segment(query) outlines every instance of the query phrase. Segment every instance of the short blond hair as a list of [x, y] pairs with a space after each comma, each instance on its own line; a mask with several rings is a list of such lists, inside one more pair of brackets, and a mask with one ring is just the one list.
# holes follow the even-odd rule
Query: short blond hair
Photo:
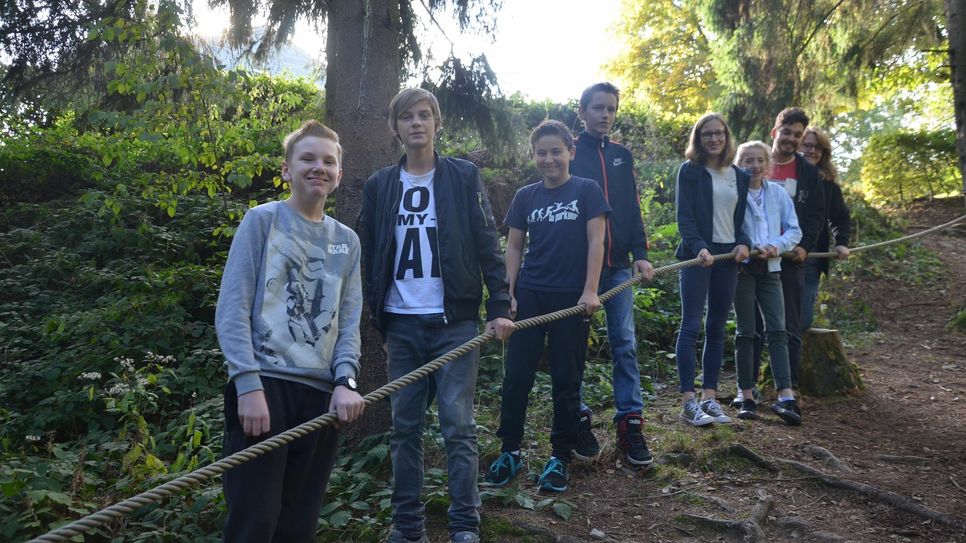
[[754, 140], [742, 144], [738, 146], [736, 152], [734, 160], [734, 165], [739, 166], [743, 153], [751, 149], [757, 149], [761, 151], [765, 157], [767, 165], [766, 168], [766, 172], [771, 165], [771, 148], [763, 142], [759, 140]]
[[339, 163], [341, 167], [343, 154], [343, 149], [339, 141], [339, 136], [335, 131], [315, 119], [311, 119], [304, 122], [299, 129], [289, 133], [283, 140], [284, 158], [286, 162], [291, 160], [295, 145], [304, 138], [312, 136], [332, 140], [336, 144]]
[[410, 88], [399, 92], [391, 101], [389, 107], [389, 119], [388, 121], [390, 129], [394, 135], [398, 136], [397, 121], [402, 114], [414, 105], [422, 101], [427, 101], [432, 111], [435, 123], [435, 130], [438, 131], [442, 125], [442, 120], [440, 108], [438, 101], [434, 94], [422, 88]]

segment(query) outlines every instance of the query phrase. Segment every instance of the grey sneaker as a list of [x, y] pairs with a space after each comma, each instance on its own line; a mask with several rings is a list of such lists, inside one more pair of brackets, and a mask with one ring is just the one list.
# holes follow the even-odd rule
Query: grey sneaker
[[722, 423], [732, 423], [732, 418], [725, 414], [715, 399], [709, 399], [701, 402], [700, 407], [703, 412], [712, 418], [715, 422]]
[[701, 408], [695, 399], [691, 398], [685, 403], [680, 416], [681, 420], [693, 426], [704, 426], [713, 423], [715, 419], [705, 413]]
[[385, 543], [429, 543], [429, 539], [425, 532], [420, 536], [415, 539], [410, 539], [404, 536], [402, 532], [396, 529], [393, 529], [389, 536], [385, 541]]
[[450, 539], [450, 543], [480, 543], [480, 538], [478, 534], [474, 532], [468, 531], [460, 531], [452, 535]]

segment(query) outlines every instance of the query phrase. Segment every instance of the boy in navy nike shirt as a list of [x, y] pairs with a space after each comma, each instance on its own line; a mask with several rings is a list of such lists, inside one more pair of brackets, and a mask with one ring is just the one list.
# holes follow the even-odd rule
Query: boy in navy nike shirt
[[[569, 166], [575, 152], [573, 138], [566, 126], [558, 121], [543, 121], [531, 134], [530, 141], [536, 167], [543, 176], [541, 180], [519, 189], [504, 220], [509, 229], [506, 258], [511, 298], [511, 314], [523, 320], [584, 303], [587, 316], [600, 307], [598, 288], [604, 249], [605, 218], [610, 209], [599, 186], [594, 181], [570, 175]], [[539, 326], [516, 331], [509, 341], [502, 391], [501, 424], [497, 434], [503, 440], [502, 453], [488, 470], [487, 479], [496, 484], [507, 484], [521, 468], [520, 448], [523, 437], [529, 393], [533, 386], [537, 365], [544, 346], [545, 337], [549, 336], [550, 372], [553, 385], [553, 424], [551, 433], [552, 453], [538, 481], [540, 489], [561, 492], [568, 488], [567, 466], [578, 438], [581, 381], [583, 377], [589, 321], [585, 316], [577, 315]]]

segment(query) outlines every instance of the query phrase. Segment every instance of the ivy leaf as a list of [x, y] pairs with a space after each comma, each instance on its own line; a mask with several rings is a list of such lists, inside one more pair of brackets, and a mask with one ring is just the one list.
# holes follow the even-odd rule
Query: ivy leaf
[[337, 528], [341, 528], [345, 526], [351, 518], [351, 513], [348, 511], [342, 510], [344, 511], [339, 511], [332, 515], [329, 520], [333, 527]]
[[525, 509], [532, 510], [535, 508], [535, 504], [532, 498], [525, 494], [521, 493], [517, 493], [515, 497], [516, 503]]
[[573, 508], [569, 504], [562, 502], [557, 502], [553, 504], [552, 509], [555, 514], [564, 520], [569, 520], [572, 514]]

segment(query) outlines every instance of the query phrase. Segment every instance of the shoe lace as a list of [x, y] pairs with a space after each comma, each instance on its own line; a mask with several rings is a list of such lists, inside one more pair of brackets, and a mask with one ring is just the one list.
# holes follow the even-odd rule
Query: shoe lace
[[551, 474], [556, 474], [563, 477], [563, 463], [556, 458], [551, 458], [548, 462], [541, 476], [541, 480], [545, 478]]
[[633, 449], [646, 448], [646, 444], [645, 439], [643, 435], [640, 431], [629, 431], [624, 434], [624, 438], [627, 443], [629, 448]]
[[493, 473], [497, 473], [503, 468], [512, 471], [512, 465], [513, 461], [512, 456], [509, 452], [503, 452], [493, 464], [489, 470]]
[[715, 399], [709, 399], [702, 402], [702, 403], [706, 411], [716, 415], [722, 412], [721, 411], [720, 407]]

